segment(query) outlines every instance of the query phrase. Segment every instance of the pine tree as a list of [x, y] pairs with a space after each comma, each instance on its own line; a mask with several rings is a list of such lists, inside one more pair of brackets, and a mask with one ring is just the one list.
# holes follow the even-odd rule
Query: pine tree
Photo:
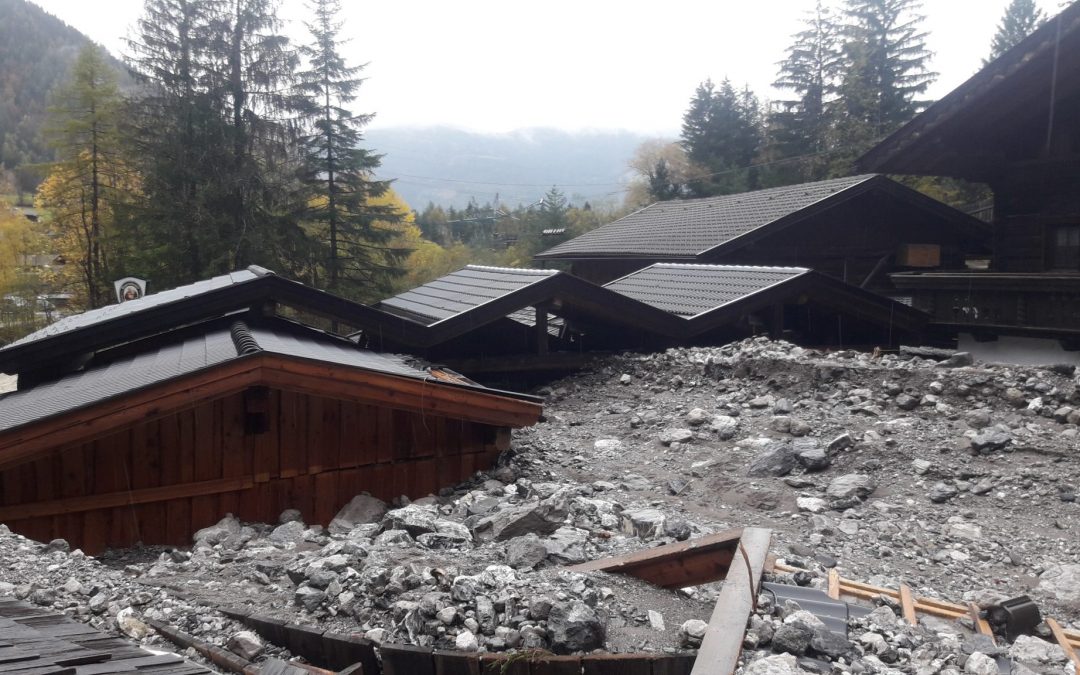
[[306, 98], [311, 127], [304, 139], [306, 166], [303, 179], [311, 192], [310, 206], [304, 214], [304, 220], [318, 225], [322, 245], [327, 288], [365, 299], [375, 297], [401, 270], [401, 262], [408, 252], [388, 246], [395, 233], [385, 226], [400, 222], [403, 215], [391, 206], [371, 203], [389, 190], [390, 182], [372, 179], [373, 173], [380, 165], [380, 156], [360, 146], [363, 128], [373, 116], [366, 114], [354, 114], [345, 107], [354, 101], [362, 80], [358, 77], [362, 67], [347, 65], [340, 53], [339, 0], [313, 0], [308, 7], [314, 18], [307, 26], [312, 41], [301, 49], [308, 62], [308, 69], [300, 74], [300, 89]]
[[753, 186], [756, 180], [756, 173], [748, 170], [758, 153], [763, 138], [760, 105], [748, 87], [737, 93], [729, 80], [725, 79], [717, 90], [710, 79], [699, 86], [683, 119], [681, 142], [690, 161], [702, 169], [704, 177], [690, 180], [687, 187], [694, 196], [707, 196], [743, 191]]
[[[779, 71], [774, 87], [792, 92], [795, 97], [775, 102], [778, 108], [769, 116], [774, 148], [777, 158], [811, 155], [826, 152], [832, 145], [832, 129], [835, 119], [835, 100], [844, 66], [840, 23], [820, 0], [804, 20], [804, 29], [793, 36], [793, 42], [786, 52], [787, 56], [779, 65]], [[802, 172], [805, 178], [821, 178], [822, 161], [809, 159], [802, 163], [806, 170]]]
[[926, 104], [917, 97], [925, 92], [937, 75], [926, 68], [931, 53], [925, 47], [926, 32], [922, 30], [923, 16], [917, 12], [922, 4], [917, 0], [846, 0], [845, 48], [847, 67], [841, 88], [841, 96], [844, 102], [845, 143], [865, 143], [885, 135], [911, 119]]
[[998, 26], [997, 31], [992, 40], [990, 56], [984, 63], [994, 60], [1022, 40], [1044, 22], [1046, 18], [1041, 9], [1037, 7], [1035, 0], [1012, 0], [1006, 9]]
[[96, 46], [88, 44], [80, 52], [67, 82], [54, 94], [45, 133], [60, 160], [53, 167], [43, 195], [43, 205], [53, 210], [54, 222], [65, 239], [72, 242], [86, 302], [91, 309], [107, 304], [109, 277], [107, 247], [113, 212], [121, 198], [120, 188], [123, 182], [118, 126], [118, 118], [121, 100], [114, 71]]
[[565, 228], [567, 224], [567, 214], [570, 208], [566, 196], [555, 185], [543, 196], [538, 210], [540, 230]]

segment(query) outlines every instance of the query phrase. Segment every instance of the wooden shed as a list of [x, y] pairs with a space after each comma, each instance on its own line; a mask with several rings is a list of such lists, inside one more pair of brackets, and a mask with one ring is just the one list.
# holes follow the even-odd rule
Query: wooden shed
[[[274, 523], [284, 508], [299, 508], [307, 521], [325, 524], [356, 494], [367, 491], [383, 499], [424, 496], [490, 466], [509, 445], [511, 429], [536, 423], [542, 408], [534, 397], [488, 389], [456, 376], [417, 367], [398, 357], [363, 350], [353, 342], [258, 310], [212, 311], [213, 317], [129, 340], [118, 339], [81, 356], [57, 353], [50, 364], [39, 354], [25, 368], [31, 376], [19, 389], [0, 398], [0, 522], [38, 541], [61, 537], [90, 553], [136, 543], [186, 545], [194, 532], [231, 512], [245, 520]], [[140, 325], [139, 312], [161, 304], [149, 296], [92, 317], [83, 316], [1, 352], [64, 334], [72, 345], [81, 331], [89, 342], [107, 321]], [[178, 315], [206, 288], [189, 289], [174, 296]]]

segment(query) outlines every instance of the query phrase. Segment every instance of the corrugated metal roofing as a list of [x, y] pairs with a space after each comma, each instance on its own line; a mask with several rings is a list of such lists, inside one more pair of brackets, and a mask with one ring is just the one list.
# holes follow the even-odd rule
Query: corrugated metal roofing
[[255, 266], [247, 269], [215, 277], [172, 289], [147, 295], [136, 300], [110, 305], [63, 318], [0, 349], [0, 351], [6, 350], [45, 338], [65, 333], [133, 314], [226, 287], [251, 281], [272, 272]]
[[796, 212], [835, 194], [876, 177], [872, 175], [857, 176], [701, 199], [659, 202], [541, 253], [536, 258], [607, 256], [650, 256], [695, 257], [725, 242]]
[[[144, 388], [228, 362], [239, 358], [229, 325], [219, 325], [201, 334], [158, 346], [96, 366], [92, 363], [86, 370], [68, 375], [54, 382], [44, 383], [24, 391], [16, 391], [0, 397], [0, 432], [49, 417], [66, 413]], [[415, 379], [431, 379], [426, 372], [408, 365], [398, 357], [363, 350], [342, 339], [334, 338], [310, 329], [258, 326], [249, 329], [262, 351]]]
[[807, 268], [680, 264], [660, 263], [606, 284], [606, 288], [682, 317], [689, 318], [803, 275], [809, 272]]
[[529, 286], [559, 273], [555, 270], [505, 268], [470, 265], [464, 268], [406, 292], [381, 301], [377, 307], [387, 311], [427, 320], [428, 325], [471, 309]]

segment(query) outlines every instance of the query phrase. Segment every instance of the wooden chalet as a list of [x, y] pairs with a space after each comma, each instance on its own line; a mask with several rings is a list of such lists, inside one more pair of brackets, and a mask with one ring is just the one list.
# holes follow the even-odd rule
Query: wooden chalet
[[889, 278], [891, 272], [913, 269], [963, 269], [967, 255], [986, 252], [983, 222], [881, 175], [864, 175], [708, 198], [659, 202], [534, 256], [537, 261], [570, 263], [572, 274], [601, 284], [659, 262], [807, 267], [857, 286], [889, 294], [894, 290]]
[[992, 260], [988, 270], [892, 274], [893, 283], [933, 317], [936, 325], [953, 335], [972, 336], [979, 341], [991, 341], [1003, 336], [1054, 338], [1071, 350], [1080, 349], [1080, 77], [1080, 4], [1074, 3], [863, 156], [858, 162], [868, 170], [905, 174], [948, 176], [985, 184], [993, 191]]
[[195, 530], [213, 523], [229, 512], [250, 521], [275, 522], [281, 510], [298, 507], [308, 521], [326, 524], [354, 495], [367, 491], [383, 499], [424, 496], [490, 466], [509, 445], [510, 429], [536, 423], [542, 409], [536, 398], [484, 388], [456, 374], [420, 368], [395, 357], [362, 349], [354, 342], [285, 318], [270, 308], [283, 299], [330, 314], [343, 309], [369, 317], [365, 310], [256, 268], [69, 317], [0, 350], [0, 370], [19, 374], [18, 389], [0, 397], [0, 520], [19, 533], [41, 540], [62, 537], [90, 553], [130, 544], [187, 544]]

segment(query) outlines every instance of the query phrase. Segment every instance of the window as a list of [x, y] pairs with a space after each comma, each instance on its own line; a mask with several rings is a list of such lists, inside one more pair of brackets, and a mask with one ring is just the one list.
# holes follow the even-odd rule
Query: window
[[1049, 258], [1050, 268], [1056, 270], [1080, 271], [1080, 225], [1064, 225], [1053, 227], [1050, 232], [1050, 254]]

